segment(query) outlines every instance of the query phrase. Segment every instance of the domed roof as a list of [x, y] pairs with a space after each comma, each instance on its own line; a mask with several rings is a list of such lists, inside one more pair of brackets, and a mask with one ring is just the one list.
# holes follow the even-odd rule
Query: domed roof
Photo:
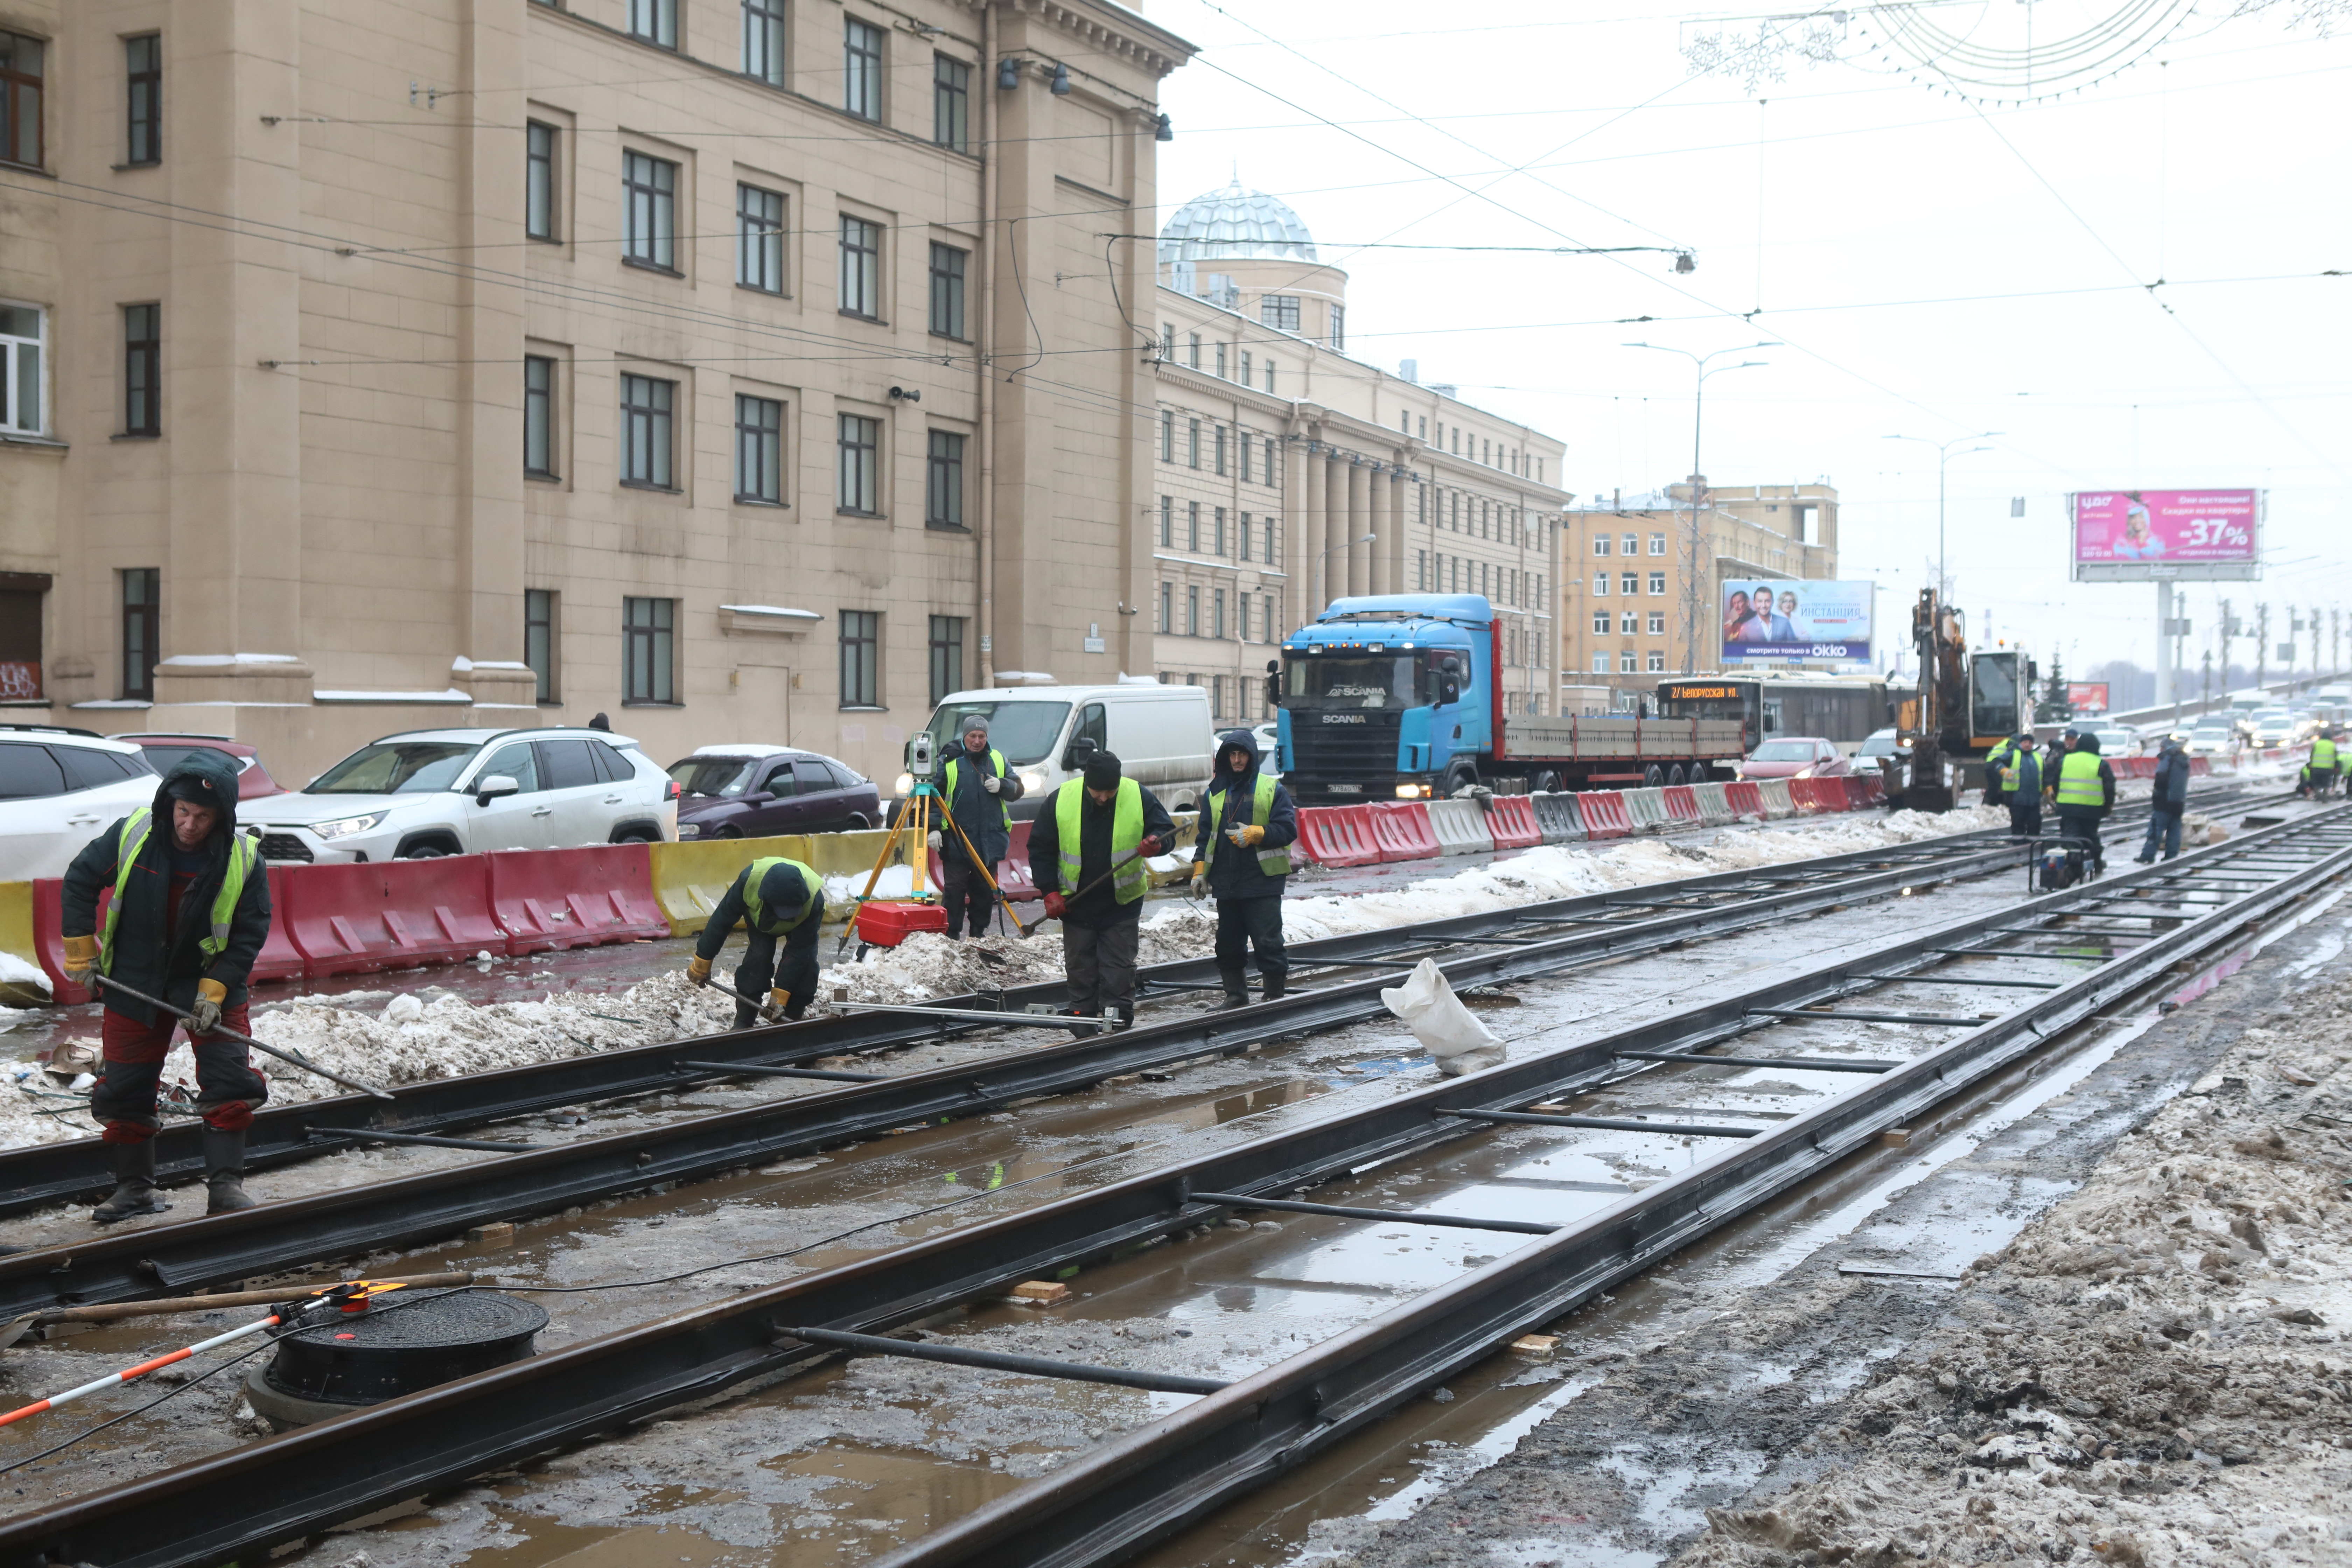
[[1241, 186], [1236, 175], [1226, 187], [1197, 196], [1179, 209], [1160, 232], [1158, 255], [1161, 262], [1264, 257], [1316, 261], [1312, 236], [1297, 215], [1281, 199]]

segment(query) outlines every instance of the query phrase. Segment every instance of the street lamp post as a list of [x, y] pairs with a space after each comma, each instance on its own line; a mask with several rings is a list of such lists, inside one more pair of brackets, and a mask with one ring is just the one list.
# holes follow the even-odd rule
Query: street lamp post
[[[1945, 603], [1948, 595], [1948, 584], [1946, 565], [1946, 494], [1945, 473], [1951, 447], [1964, 441], [1983, 440], [2001, 436], [2003, 432], [1983, 432], [1957, 437], [1939, 443], [1931, 438], [1902, 435], [1890, 435], [1885, 438], [1913, 441], [1936, 447], [1938, 452], [1938, 544], [1937, 595], [1939, 607]], [[1989, 447], [1979, 447], [1957, 455], [1964, 456], [1994, 449]]]
[[1769, 362], [1751, 362], [1709, 368], [1707, 362], [1727, 353], [1782, 346], [1778, 341], [1767, 341], [1739, 348], [1720, 349], [1703, 355], [1675, 347], [1636, 342], [1621, 345], [1678, 354], [1692, 361], [1695, 366], [1694, 455], [1690, 479], [1691, 517], [1688, 539], [1689, 558], [1685, 573], [1684, 619], [1685, 653], [1682, 674], [1695, 674], [1698, 635], [1699, 558], [1699, 516], [1703, 471], [1700, 459], [1704, 382], [1712, 374], [1763, 365]]
[[1370, 543], [1376, 542], [1377, 535], [1369, 531], [1360, 538], [1350, 541], [1346, 540], [1327, 548], [1319, 553], [1317, 562], [1316, 575], [1318, 596], [1323, 597], [1327, 609], [1330, 601], [1325, 590], [1329, 557], [1337, 552], [1350, 548], [1352, 544]]

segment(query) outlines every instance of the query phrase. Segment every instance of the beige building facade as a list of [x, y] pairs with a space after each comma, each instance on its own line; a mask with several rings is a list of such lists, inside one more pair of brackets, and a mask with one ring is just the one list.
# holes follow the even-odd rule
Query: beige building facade
[[1160, 668], [1158, 536], [1138, 499], [1157, 489], [1156, 411], [1166, 375], [1121, 308], [1155, 290], [1150, 243], [1113, 242], [1153, 213], [1158, 83], [1191, 48], [1132, 11], [1084, 0], [0, 0], [9, 140], [0, 147], [0, 342], [10, 391], [0, 448], [0, 719], [122, 731], [196, 730], [254, 742], [280, 778], [297, 783], [364, 741], [406, 728], [609, 721], [666, 763], [699, 743], [765, 740], [827, 751], [887, 781], [937, 692], [1035, 670], [1075, 683]]

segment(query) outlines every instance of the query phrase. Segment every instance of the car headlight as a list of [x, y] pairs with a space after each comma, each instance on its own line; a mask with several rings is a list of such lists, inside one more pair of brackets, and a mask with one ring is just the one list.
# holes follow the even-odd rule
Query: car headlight
[[701, 830], [698, 824], [682, 823], [677, 826], [677, 834], [680, 840], [698, 839]]
[[1791, 775], [1793, 779], [1809, 779], [1813, 776], [1814, 769], [1812, 765], [1808, 765]]
[[1024, 792], [1032, 792], [1043, 789], [1046, 782], [1045, 773], [1042, 769], [1031, 768], [1020, 770], [1019, 774]]
[[370, 831], [383, 820], [388, 813], [379, 812], [365, 815], [310, 824], [310, 831], [322, 841], [333, 841]]

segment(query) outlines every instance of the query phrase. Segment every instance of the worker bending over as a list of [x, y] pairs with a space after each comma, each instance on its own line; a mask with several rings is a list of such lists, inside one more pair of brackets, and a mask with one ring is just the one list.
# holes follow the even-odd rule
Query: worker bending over
[[[268, 1090], [243, 1044], [213, 1035], [219, 1026], [247, 1033], [247, 979], [271, 926], [268, 879], [256, 842], [236, 833], [237, 773], [226, 753], [199, 746], [164, 775], [151, 806], [138, 808], [97, 837], [76, 856], [62, 881], [62, 926], [68, 982], [89, 987], [93, 971], [190, 1014], [210, 1214], [253, 1207], [241, 1184], [247, 1131]], [[101, 985], [103, 1059], [89, 1107], [113, 1155], [114, 1192], [92, 1211], [100, 1225], [168, 1208], [153, 1186], [160, 1076], [180, 1019]], [[102, 931], [97, 928], [96, 907], [101, 888], [113, 890]]]
[[1287, 847], [1297, 838], [1297, 813], [1287, 791], [1262, 768], [1254, 733], [1237, 728], [1221, 736], [1211, 784], [1198, 820], [1193, 876], [1196, 891], [1204, 889], [1217, 900], [1216, 958], [1228, 1008], [1247, 1005], [1245, 959], [1254, 947], [1265, 1000], [1283, 995], [1287, 973], [1282, 923], [1282, 898], [1291, 865]]
[[2338, 743], [2332, 729], [2323, 726], [2316, 733], [2312, 742], [2310, 756], [2302, 773], [2297, 795], [2324, 799], [2331, 793], [2339, 771]]
[[1149, 885], [1148, 858], [1164, 853], [1174, 834], [1174, 824], [1157, 798], [1136, 781], [1123, 777], [1118, 757], [1098, 750], [1087, 760], [1081, 778], [1066, 782], [1044, 805], [1032, 826], [1029, 848], [1033, 881], [1044, 897], [1046, 915], [1062, 922], [1065, 961], [1073, 1016], [1109, 1017], [1121, 1028], [1133, 1024], [1140, 907]]
[[[803, 1018], [818, 984], [818, 944], [824, 920], [823, 878], [807, 865], [781, 856], [754, 859], [732, 882], [715, 908], [700, 935], [687, 973], [697, 986], [709, 983], [713, 963], [738, 921], [745, 925], [747, 940], [743, 957], [735, 973], [736, 1011], [733, 1029], [746, 1029], [764, 1015], [770, 1022]], [[767, 1004], [757, 1006], [751, 999], [766, 991]]]

